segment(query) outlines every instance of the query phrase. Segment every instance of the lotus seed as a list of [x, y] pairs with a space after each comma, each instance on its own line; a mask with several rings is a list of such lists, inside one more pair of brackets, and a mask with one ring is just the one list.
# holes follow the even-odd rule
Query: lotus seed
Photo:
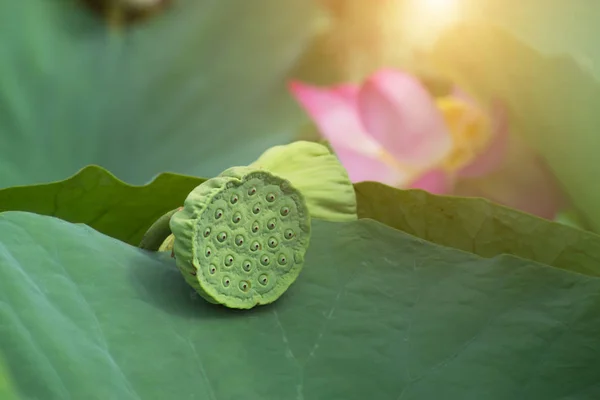
[[269, 202], [273, 202], [275, 199], [275, 195], [272, 193], [270, 193], [266, 196], [266, 200]]
[[253, 213], [256, 214], [260, 213], [261, 209], [259, 204], [256, 204], [253, 208]]
[[224, 264], [226, 265], [224, 266], [230, 266], [232, 265], [234, 261], [234, 257], [231, 255], [227, 255], [229, 256], [226, 256]]
[[267, 224], [268, 229], [271, 230], [275, 229], [276, 225], [276, 220], [277, 219], [273, 218], [269, 220]]
[[230, 279], [228, 277], [224, 277], [223, 282], [223, 286], [225, 287], [229, 287], [230, 283]]
[[232, 218], [232, 221], [237, 224], [238, 223], [240, 222], [242, 218], [240, 213], [238, 212], [234, 213], [234, 214]]
[[256, 188], [254, 187], [250, 188], [248, 191], [248, 195], [252, 196], [253, 195], [256, 193]]
[[268, 278], [266, 274], [263, 274], [259, 276], [259, 281], [262, 285], [266, 285], [268, 282]]
[[211, 229], [207, 227], [206, 229], [205, 227], [204, 233], [204, 237], [208, 237], [210, 235], [211, 231]]
[[250, 283], [246, 281], [241, 281], [239, 285], [239, 287], [242, 291], [247, 292], [250, 288]]
[[237, 203], [239, 198], [238, 197], [235, 193], [231, 198], [230, 201], [232, 204], [236, 204]]
[[285, 265], [287, 263], [287, 259], [285, 255], [284, 254], [280, 254], [278, 258], [278, 263], [281, 265]]
[[256, 241], [255, 241], [251, 244], [250, 249], [252, 251], [256, 251], [260, 249], [260, 244]]
[[260, 260], [262, 265], [266, 266], [270, 264], [270, 260], [268, 256], [267, 255], [263, 255]]
[[260, 227], [259, 226], [258, 222], [256, 221], [255, 221], [252, 226], [252, 231], [253, 233], [257, 233], [258, 232]]
[[252, 267], [252, 263], [248, 260], [245, 260], [243, 264], [242, 263], [242, 268], [247, 272], [249, 272], [250, 271]]
[[244, 237], [241, 235], [237, 235], [235, 239], [235, 242], [237, 246], [242, 246], [244, 242]]
[[275, 238], [271, 237], [268, 242], [269, 247], [274, 248], [278, 245], [278, 241]]
[[212, 252], [211, 248], [209, 247], [207, 247], [205, 253], [206, 257], [207, 257], [211, 256]]
[[217, 238], [219, 242], [224, 242], [226, 240], [227, 236], [226, 232], [223, 232], [219, 233], [219, 234]]
[[288, 207], [282, 207], [280, 211], [281, 215], [284, 216], [288, 215], [290, 211]]
[[215, 212], [215, 219], [220, 219], [223, 215], [223, 210], [221, 209], [217, 209]]
[[288, 229], [284, 232], [284, 236], [286, 239], [290, 239], [294, 237], [294, 231], [292, 229]]
[[210, 275], [211, 274], [215, 274], [217, 270], [215, 265], [211, 264], [209, 268]]

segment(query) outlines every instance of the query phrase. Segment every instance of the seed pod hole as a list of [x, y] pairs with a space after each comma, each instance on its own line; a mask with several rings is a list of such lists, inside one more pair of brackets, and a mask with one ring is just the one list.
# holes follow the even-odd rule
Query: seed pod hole
[[257, 191], [255, 187], [253, 187], [248, 190], [248, 195], [252, 196], [257, 193], [255, 192]]
[[205, 251], [205, 255], [206, 257], [210, 257], [212, 254], [212, 249], [209, 247], [207, 247]]
[[282, 207], [280, 210], [280, 214], [283, 216], [287, 216], [288, 215], [290, 211], [289, 207]]
[[222, 232], [217, 236], [217, 240], [220, 242], [224, 242], [226, 240], [227, 236], [226, 232]]
[[238, 202], [239, 198], [237, 194], [233, 194], [235, 195], [232, 195], [230, 200], [231, 204], [236, 204]]
[[252, 242], [252, 243], [250, 247], [250, 250], [254, 252], [255, 251], [259, 250], [260, 248], [260, 244], [256, 241]]
[[208, 226], [206, 229], [205, 227], [204, 233], [204, 237], [208, 237], [210, 235], [211, 231], [211, 230]]
[[237, 235], [235, 239], [235, 242], [237, 246], [242, 246], [244, 243], [244, 237], [241, 235]]
[[270, 193], [266, 196], [266, 200], [269, 202], [273, 202], [275, 199], [275, 195], [272, 193]]
[[252, 268], [252, 264], [250, 260], [245, 260], [242, 265], [243, 270], [247, 272], [249, 272]]
[[247, 292], [250, 288], [250, 283], [247, 281], [240, 281], [239, 286], [240, 290], [244, 291], [242, 292]]
[[231, 282], [230, 278], [228, 277], [224, 277], [222, 282], [224, 287], [229, 287]]
[[276, 225], [276, 220], [277, 219], [273, 218], [269, 220], [267, 224], [268, 229], [271, 230], [275, 229]]
[[282, 265], [286, 265], [287, 263], [287, 258], [284, 254], [280, 254], [278, 258], [278, 264]]
[[252, 226], [252, 228], [251, 228], [253, 233], [257, 233], [259, 230], [260, 229], [259, 224], [257, 221], [255, 221]]
[[258, 279], [260, 284], [265, 285], [269, 284], [268, 283], [268, 276], [265, 274], [261, 274]]
[[255, 204], [252, 210], [252, 211], [255, 215], [260, 213], [261, 209], [260, 204], [256, 203], [258, 204]]
[[217, 209], [215, 212], [215, 219], [220, 219], [223, 215], [224, 213], [222, 209]]
[[268, 266], [270, 263], [270, 258], [266, 255], [262, 255], [260, 261], [263, 266]]
[[236, 223], [236, 224], [240, 222], [242, 218], [241, 213], [237, 212], [233, 214], [232, 221], [232, 222]]
[[295, 235], [294, 231], [291, 229], [286, 229], [284, 233], [284, 237], [289, 240], [290, 239], [292, 239]]
[[269, 247], [274, 248], [278, 245], [278, 241], [274, 237], [270, 237], [268, 243]]
[[209, 272], [212, 276], [213, 275], [216, 273], [217, 269], [215, 265], [211, 264], [210, 264], [209, 268]]
[[232, 265], [234, 261], [234, 257], [231, 255], [227, 255], [224, 260], [225, 267], [226, 266], [230, 266]]

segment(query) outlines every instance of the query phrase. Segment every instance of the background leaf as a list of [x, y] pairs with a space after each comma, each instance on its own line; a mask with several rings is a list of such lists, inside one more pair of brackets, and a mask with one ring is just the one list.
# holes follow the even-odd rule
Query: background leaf
[[168, 257], [146, 252], [100, 234], [84, 226], [73, 225], [54, 218], [19, 212], [0, 213], [0, 273], [0, 342], [18, 386], [25, 396], [48, 399], [95, 398], [288, 399], [304, 398], [385, 399], [463, 399], [467, 398], [510, 399], [594, 398], [599, 395], [600, 366], [598, 336], [600, 332], [600, 280], [510, 256], [487, 259], [427, 242], [372, 221], [337, 223], [315, 221], [312, 241], [301, 276], [283, 297], [272, 305], [242, 313], [207, 304], [192, 293]]
[[363, 182], [355, 185], [359, 218], [370, 218], [434, 243], [474, 253], [483, 257], [492, 257], [507, 253], [560, 268], [594, 276], [600, 276], [600, 236], [593, 233], [544, 219], [496, 204], [484, 199], [434, 195], [422, 190], [400, 190], [375, 182]]
[[590, 2], [577, 1], [565, 2], [553, 1], [531, 1], [526, 6], [515, 2], [483, 1], [479, 7], [478, 22], [466, 22], [458, 24], [442, 34], [430, 54], [437, 69], [484, 100], [496, 96], [506, 101], [510, 109], [511, 130], [526, 139], [546, 160], [570, 196], [575, 206], [583, 215], [593, 230], [600, 233], [600, 192], [593, 183], [600, 172], [597, 161], [597, 150], [600, 146], [600, 117], [597, 110], [600, 105], [599, 67], [600, 53], [593, 39], [597, 18], [600, 14], [600, 7]]
[[125, 183], [101, 167], [95, 166], [88, 166], [66, 180], [44, 184], [0, 189], [0, 212], [11, 210], [27, 211], [55, 217], [74, 223], [83, 223], [105, 234], [135, 246], [139, 244], [144, 234], [151, 225], [165, 213], [183, 205], [183, 202], [189, 193], [206, 179], [168, 173], [159, 174], [150, 184], [142, 186], [133, 186]]
[[4, 32], [0, 39], [0, 187], [47, 182], [66, 178], [88, 164], [100, 164], [130, 183], [143, 184], [160, 172], [169, 171], [212, 177], [231, 165], [243, 165], [252, 161], [268, 147], [290, 141], [296, 130], [306, 119], [287, 92], [286, 80], [313, 36], [318, 13], [314, 3], [301, 0], [256, 0], [251, 2], [196, 0], [177, 0], [165, 13], [123, 31], [109, 30], [104, 22], [77, 1], [20, 0], [0, 2], [0, 24]]

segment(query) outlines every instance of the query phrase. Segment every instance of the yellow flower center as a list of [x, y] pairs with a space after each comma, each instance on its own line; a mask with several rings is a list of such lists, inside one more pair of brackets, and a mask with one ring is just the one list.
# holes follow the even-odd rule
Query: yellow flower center
[[453, 172], [458, 170], [472, 162], [489, 144], [492, 137], [489, 117], [484, 111], [462, 100], [449, 96], [447, 97], [441, 97], [436, 100], [436, 104], [443, 115], [448, 129], [451, 135], [453, 142], [453, 147], [450, 153], [443, 161], [442, 167], [448, 171]]
[[[437, 165], [449, 172], [454, 172], [471, 163], [488, 146], [492, 136], [489, 117], [485, 112], [471, 104], [451, 96], [436, 98], [436, 104], [443, 116], [447, 128], [452, 138], [452, 148], [446, 157]], [[423, 169], [400, 162], [386, 150], [382, 148], [378, 153], [377, 158], [384, 163], [399, 172], [400, 186], [416, 178], [425, 171]]]

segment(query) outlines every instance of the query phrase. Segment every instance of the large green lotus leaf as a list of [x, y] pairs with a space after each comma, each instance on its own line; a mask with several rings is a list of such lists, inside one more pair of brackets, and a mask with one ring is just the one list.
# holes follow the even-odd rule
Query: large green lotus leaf
[[[359, 217], [372, 219], [432, 242], [489, 257], [507, 253], [557, 267], [594, 275], [600, 274], [600, 238], [595, 234], [542, 219], [480, 199], [438, 196], [418, 190], [401, 190], [373, 182], [363, 182], [355, 185]], [[132, 186], [121, 181], [99, 166], [88, 166], [66, 180], [41, 185], [14, 187], [0, 190], [0, 211], [27, 211], [56, 217], [75, 223], [84, 223], [105, 234], [133, 245], [138, 245], [144, 233], [161, 215], [182, 205], [189, 192], [204, 180], [200, 178], [169, 173], [161, 174], [152, 182], [143, 186]]]
[[500, 399], [592, 399], [600, 396], [600, 343], [600, 279], [557, 269], [510, 255], [487, 259], [425, 241], [370, 220], [342, 223], [315, 221], [312, 241], [301, 276], [283, 297], [272, 305], [244, 312], [234, 311], [205, 303], [186, 285], [169, 256], [146, 252], [101, 234], [83, 225], [74, 225], [56, 218], [21, 212], [0, 213], [0, 343], [17, 386], [24, 398], [57, 399], [278, 399]]
[[[495, 96], [505, 100], [509, 106], [511, 130], [516, 134], [521, 135], [544, 157], [570, 196], [574, 204], [588, 221], [593, 230], [600, 232], [600, 191], [594, 183], [600, 173], [600, 165], [597, 161], [600, 144], [600, 118], [598, 111], [600, 104], [600, 86], [592, 68], [583, 66], [575, 56], [564, 56], [548, 55], [530, 46], [504, 29], [485, 24], [464, 24], [455, 27], [442, 36], [432, 51], [432, 57], [439, 69], [483, 100]], [[562, 25], [556, 25], [557, 32], [567, 28]]]
[[400, 190], [375, 182], [363, 182], [355, 185], [359, 218], [370, 218], [432, 242], [474, 253], [484, 257], [492, 257], [505, 253], [514, 255], [557, 267], [595, 276], [600, 276], [600, 236], [594, 233], [544, 219], [493, 203], [485, 199], [450, 196], [437, 196], [421, 190]]
[[303, 0], [219, 0], [177, 0], [163, 13], [141, 24], [120, 30], [112, 30], [78, 1], [19, 0], [0, 2], [0, 110], [0, 187], [47, 182], [62, 179], [89, 164], [103, 165], [126, 181], [137, 184], [145, 183], [161, 171], [213, 176], [231, 165], [246, 165], [272, 145], [289, 142], [306, 118], [288, 94], [286, 83], [289, 75], [314, 34], [317, 11], [315, 3]]

